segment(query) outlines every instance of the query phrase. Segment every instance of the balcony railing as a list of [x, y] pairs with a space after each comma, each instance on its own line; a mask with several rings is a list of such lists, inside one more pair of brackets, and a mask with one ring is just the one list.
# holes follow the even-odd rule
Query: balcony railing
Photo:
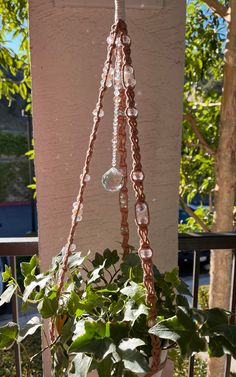
[[[236, 303], [236, 275], [235, 271], [236, 267], [236, 233], [194, 233], [190, 234], [179, 234], [178, 239], [178, 249], [189, 253], [193, 253], [193, 267], [192, 276], [193, 282], [192, 286], [193, 302], [193, 307], [198, 307], [198, 295], [200, 271], [200, 263], [201, 253], [203, 250], [218, 249], [233, 249], [232, 275], [231, 294], [230, 309], [232, 313], [235, 313]], [[20, 256], [31, 256], [38, 253], [38, 238], [32, 238], [0, 238], [0, 256], [9, 256], [13, 275], [16, 279], [16, 258]], [[17, 344], [15, 347], [16, 377], [22, 377], [20, 348]], [[18, 304], [16, 296], [15, 296], [12, 303], [12, 320], [18, 323], [19, 321]], [[224, 377], [230, 377], [231, 356], [227, 356], [226, 361]], [[194, 357], [190, 357], [189, 366], [188, 377], [194, 377]]]

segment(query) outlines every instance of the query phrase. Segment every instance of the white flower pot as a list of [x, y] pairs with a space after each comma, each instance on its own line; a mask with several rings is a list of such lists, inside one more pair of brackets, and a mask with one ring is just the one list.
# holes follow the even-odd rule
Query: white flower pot
[[[161, 354], [161, 358], [160, 362], [161, 364], [166, 361], [168, 351], [166, 350], [162, 350]], [[89, 373], [88, 377], [98, 377], [98, 375], [97, 371], [92, 371], [94, 372]], [[161, 377], [163, 372], [163, 370], [160, 370], [160, 371], [156, 373], [156, 374], [152, 376], [154, 377]], [[147, 374], [143, 373], [140, 373], [139, 376], [141, 377], [143, 377]]]

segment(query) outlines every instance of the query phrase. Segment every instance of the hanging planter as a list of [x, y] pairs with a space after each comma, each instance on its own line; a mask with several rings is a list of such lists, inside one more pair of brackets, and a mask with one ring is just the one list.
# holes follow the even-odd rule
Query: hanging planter
[[[97, 105], [93, 113], [93, 127], [81, 179], [80, 190], [72, 209], [72, 220], [67, 242], [58, 255], [53, 259], [51, 268], [43, 273], [39, 273], [39, 260], [35, 255], [29, 262], [20, 264], [24, 280], [23, 292], [13, 277], [9, 266], [3, 274], [3, 281], [8, 283], [7, 289], [0, 297], [0, 306], [10, 301], [15, 292], [21, 298], [25, 308], [28, 304], [35, 305], [41, 318], [50, 320], [50, 338], [46, 338], [46, 349], [50, 349], [52, 362], [52, 375], [56, 377], [110, 377], [160, 377], [165, 366], [168, 349], [179, 346], [183, 356], [189, 357], [197, 352], [208, 351], [211, 356], [221, 356], [225, 353], [236, 357], [236, 326], [230, 324], [230, 313], [218, 308], [206, 310], [190, 309], [186, 296], [191, 295], [186, 285], [178, 278], [178, 269], [161, 274], [152, 262], [153, 253], [148, 236], [148, 228], [150, 221], [149, 211], [144, 191], [144, 173], [142, 168], [137, 125], [138, 110], [136, 106], [134, 90], [136, 83], [131, 57], [131, 41], [124, 18], [124, 1], [116, 1], [115, 23], [107, 40], [108, 44], [107, 57], [103, 69]], [[103, 253], [96, 253], [94, 257], [79, 252], [74, 242], [75, 232], [83, 217], [85, 188], [90, 182], [90, 166], [98, 130], [104, 114], [103, 101], [106, 90], [113, 87], [114, 92], [114, 110], [111, 167], [102, 175], [102, 184], [105, 190], [112, 193], [118, 193], [121, 217], [122, 255], [115, 250], [106, 249]], [[17, 341], [20, 345], [25, 338], [34, 334], [37, 329], [43, 326], [42, 322], [38, 317], [34, 317], [22, 328], [11, 322], [0, 328], [0, 349], [5, 350], [11, 348]], [[135, 194], [134, 216], [139, 238], [139, 247], [137, 251], [129, 245], [128, 202], [128, 178], [126, 138], [129, 131], [133, 165], [130, 175]]]

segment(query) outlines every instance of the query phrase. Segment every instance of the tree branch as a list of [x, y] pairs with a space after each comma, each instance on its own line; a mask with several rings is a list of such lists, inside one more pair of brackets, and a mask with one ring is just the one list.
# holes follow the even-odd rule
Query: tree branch
[[201, 145], [205, 150], [207, 153], [213, 156], [215, 156], [215, 151], [208, 143], [205, 139], [201, 132], [197, 126], [196, 118], [191, 114], [184, 114], [183, 119], [189, 122], [194, 133], [198, 139]]
[[194, 105], [205, 107], [219, 107], [221, 106], [221, 102], [211, 103], [197, 102], [193, 102]]
[[199, 224], [203, 231], [207, 232], [211, 232], [210, 228], [208, 228], [208, 227], [194, 212], [184, 201], [182, 197], [179, 194], [179, 198], [180, 204], [183, 210]]
[[208, 7], [212, 9], [217, 15], [225, 19], [226, 19], [228, 10], [227, 7], [226, 7], [218, 2], [218, 0], [204, 0], [204, 1]]

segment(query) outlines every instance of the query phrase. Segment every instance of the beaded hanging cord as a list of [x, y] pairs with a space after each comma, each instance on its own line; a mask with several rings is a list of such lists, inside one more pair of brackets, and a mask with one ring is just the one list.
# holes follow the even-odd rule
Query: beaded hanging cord
[[[128, 127], [130, 136], [133, 164], [132, 166], [131, 177], [135, 194], [135, 217], [140, 244], [138, 252], [140, 257], [143, 270], [143, 280], [146, 290], [146, 302], [150, 309], [148, 324], [151, 328], [154, 324], [157, 316], [152, 257], [153, 254], [148, 236], [149, 214], [148, 204], [145, 199], [144, 186], [143, 187], [144, 174], [142, 169], [137, 124], [137, 116], [138, 112], [136, 108], [134, 89], [136, 82], [134, 76], [134, 71], [132, 65], [130, 45], [131, 41], [128, 35], [125, 20], [125, 8], [124, 0], [115, 0], [115, 22], [107, 39], [108, 43], [108, 48], [107, 55], [103, 70], [101, 83], [96, 108], [93, 113], [93, 126], [90, 138], [83, 171], [80, 177], [80, 189], [76, 201], [73, 205], [72, 216], [72, 221], [67, 242], [64, 248], [64, 255], [58, 278], [58, 297], [60, 297], [64, 284], [69, 255], [75, 250], [74, 239], [76, 229], [82, 218], [84, 194], [89, 178], [89, 170], [98, 129], [104, 114], [103, 107], [103, 101], [105, 92], [113, 83], [114, 89], [114, 113], [112, 147], [112, 167], [103, 177], [103, 181], [104, 185], [109, 184], [110, 174], [115, 171], [117, 177], [121, 172], [122, 182], [117, 186], [119, 190], [119, 201], [121, 216], [121, 229], [123, 253], [124, 258], [129, 252], [128, 198], [127, 179], [128, 181], [126, 159], [127, 155], [126, 144], [126, 127]], [[144, 377], [150, 377], [163, 368], [165, 364], [160, 364], [160, 356], [161, 350], [159, 338], [150, 334], [152, 346], [152, 360], [151, 371]], [[52, 342], [55, 338], [55, 325], [51, 323], [50, 334]], [[116, 168], [116, 160], [117, 146], [118, 144], [119, 162], [119, 169]], [[115, 60], [114, 69], [112, 67], [113, 58]], [[109, 187], [108, 191], [117, 191]]]

